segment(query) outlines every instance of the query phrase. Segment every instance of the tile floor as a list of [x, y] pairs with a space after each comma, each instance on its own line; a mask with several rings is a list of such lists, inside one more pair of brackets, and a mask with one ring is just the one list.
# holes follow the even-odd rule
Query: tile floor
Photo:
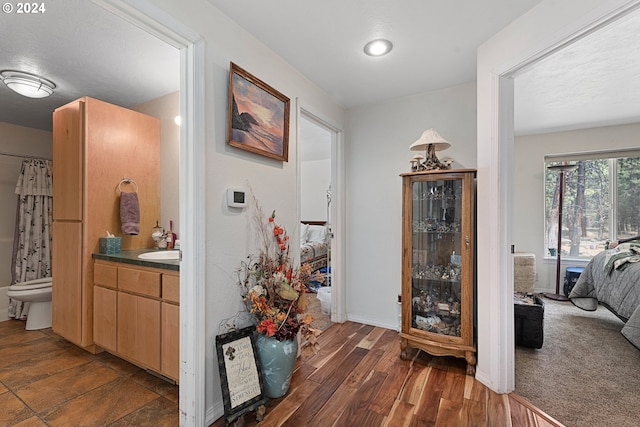
[[177, 426], [179, 422], [178, 395], [179, 387], [154, 376], [135, 366], [106, 352], [94, 355], [81, 349], [57, 336], [49, 329], [38, 331], [25, 331], [23, 321], [8, 320], [0, 323], [0, 426]]

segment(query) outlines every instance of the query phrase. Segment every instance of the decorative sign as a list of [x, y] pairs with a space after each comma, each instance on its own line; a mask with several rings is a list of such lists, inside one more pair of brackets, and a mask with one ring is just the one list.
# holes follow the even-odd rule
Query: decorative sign
[[252, 326], [240, 330], [217, 336], [216, 341], [216, 346], [226, 420], [227, 424], [266, 403], [267, 399], [264, 395], [264, 381], [255, 343], [254, 331], [256, 327]]

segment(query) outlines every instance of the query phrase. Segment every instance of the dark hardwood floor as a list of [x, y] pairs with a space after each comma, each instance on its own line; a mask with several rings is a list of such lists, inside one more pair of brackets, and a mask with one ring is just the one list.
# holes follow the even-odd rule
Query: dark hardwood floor
[[[268, 402], [264, 419], [258, 424], [253, 413], [246, 415], [237, 425], [252, 426], [321, 427], [336, 426], [340, 427], [427, 426], [545, 427], [562, 425], [517, 395], [501, 395], [493, 392], [472, 377], [465, 375], [464, 359], [431, 356], [421, 351], [411, 350], [408, 360], [400, 360], [400, 342], [396, 331], [349, 322], [342, 324], [334, 324], [319, 337], [321, 348], [315, 355], [303, 355], [299, 358], [289, 392], [284, 397]], [[221, 427], [225, 425], [224, 419], [219, 419], [210, 427]]]

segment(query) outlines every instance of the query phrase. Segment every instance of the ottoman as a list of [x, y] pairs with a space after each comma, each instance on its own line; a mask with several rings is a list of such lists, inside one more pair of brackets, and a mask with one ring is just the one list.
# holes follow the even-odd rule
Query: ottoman
[[515, 342], [517, 346], [529, 347], [538, 349], [542, 347], [543, 343], [544, 304], [540, 297], [533, 295], [523, 295], [515, 292], [514, 297], [514, 318]]

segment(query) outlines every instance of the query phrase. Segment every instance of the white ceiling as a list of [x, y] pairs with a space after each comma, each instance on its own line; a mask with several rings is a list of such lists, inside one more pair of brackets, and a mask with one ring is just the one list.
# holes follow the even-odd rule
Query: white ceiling
[[[338, 102], [347, 108], [455, 85], [476, 79], [476, 50], [479, 45], [537, 4], [541, 0], [404, 0], [400, 1], [378, 0], [283, 0], [274, 1], [253, 0], [208, 0], [327, 92]], [[393, 50], [385, 57], [370, 57], [363, 53], [364, 44], [375, 38], [385, 38], [393, 42]]]
[[29, 99], [13, 92], [0, 83], [0, 121], [38, 129], [51, 130], [53, 109], [83, 96], [90, 96], [126, 107], [130, 107], [179, 90], [180, 78], [180, 58], [178, 50], [128, 23], [88, 0], [57, 0], [44, 3], [47, 10], [42, 14], [22, 15], [4, 13], [0, 14], [0, 70], [13, 69], [34, 73], [53, 81], [57, 86], [52, 97], [41, 99]]
[[[260, 0], [208, 0], [347, 108], [438, 89], [475, 80], [476, 47], [536, 4], [541, 0], [404, 0], [400, 2], [385, 0], [279, 0], [275, 2]], [[46, 3], [47, 13], [19, 17], [4, 13], [0, 17], [0, 69], [18, 69], [39, 74], [58, 84], [55, 95], [47, 99], [33, 100], [18, 96], [0, 84], [0, 121], [42, 129], [51, 129], [51, 112], [56, 107], [84, 95], [91, 96], [125, 106], [131, 106], [179, 90], [179, 52], [173, 48], [86, 0], [57, 0]], [[516, 78], [516, 130], [520, 134], [640, 121], [640, 102], [635, 102], [639, 81], [640, 18], [634, 17], [603, 29], [541, 62]], [[393, 42], [394, 50], [386, 57], [376, 58], [365, 56], [361, 49], [368, 40], [383, 36]]]
[[530, 69], [515, 78], [515, 127], [518, 134], [532, 134], [629, 123], [640, 122], [640, 11], [636, 11], [601, 29], [543, 60]]

